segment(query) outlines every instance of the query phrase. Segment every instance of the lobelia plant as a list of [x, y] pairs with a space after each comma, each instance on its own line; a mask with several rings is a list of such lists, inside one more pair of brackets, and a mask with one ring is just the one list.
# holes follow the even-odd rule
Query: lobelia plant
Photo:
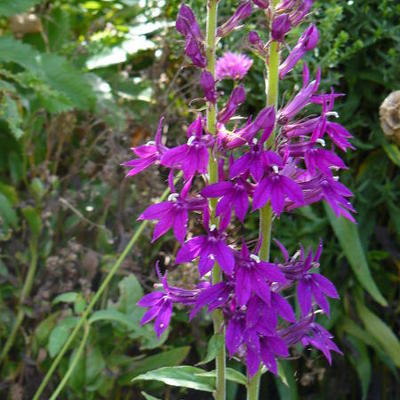
[[[243, 125], [237, 126], [237, 109], [245, 102], [246, 94], [242, 81], [254, 62], [245, 55], [228, 52], [216, 61], [216, 44], [240, 25], [253, 11], [252, 1], [242, 2], [231, 18], [217, 28], [217, 0], [207, 0], [207, 31], [205, 39], [191, 7], [181, 4], [175, 27], [186, 39], [185, 53], [194, 66], [202, 70], [200, 80], [207, 106], [206, 116], [200, 112], [187, 131], [187, 142], [171, 149], [162, 144], [162, 117], [154, 142], [132, 149], [137, 157], [123, 165], [131, 168], [127, 176], [134, 175], [155, 163], [170, 169], [169, 182], [171, 193], [168, 200], [148, 207], [138, 219], [158, 221], [154, 231], [153, 241], [172, 229], [181, 246], [175, 258], [176, 264], [198, 262], [199, 282], [196, 288], [190, 289], [169, 286], [166, 271], [163, 276], [157, 263], [156, 267], [161, 284], [158, 290], [143, 297], [137, 305], [148, 308], [142, 319], [143, 324], [155, 320], [155, 332], [160, 336], [169, 326], [174, 304], [179, 303], [190, 308], [190, 320], [203, 308], [213, 314], [214, 330], [223, 343], [216, 356], [216, 400], [225, 399], [225, 346], [230, 358], [236, 356], [246, 365], [248, 377], [248, 400], [258, 399], [260, 375], [266, 370], [278, 374], [277, 360], [289, 356], [290, 347], [299, 344], [319, 349], [331, 363], [331, 351], [341, 353], [329, 332], [316, 322], [316, 313], [323, 313], [329, 317], [329, 298], [339, 298], [334, 285], [318, 271], [322, 247], [321, 240], [315, 252], [300, 247], [293, 255], [276, 239], [276, 244], [282, 254], [281, 259], [270, 260], [271, 231], [273, 220], [283, 213], [321, 201], [326, 201], [337, 216], [342, 215], [354, 222], [353, 208], [348, 199], [352, 194], [334, 173], [347, 167], [335, 151], [353, 149], [349, 139], [352, 135], [343, 127], [329, 119], [338, 115], [333, 111], [335, 99], [343, 95], [335, 93], [319, 93], [320, 70], [312, 81], [309, 70], [304, 62], [301, 88], [286, 104], [278, 105], [279, 80], [284, 79], [307, 52], [316, 48], [319, 36], [316, 26], [310, 23], [286, 57], [285, 35], [308, 16], [313, 0], [253, 0], [256, 7], [264, 12], [269, 30], [269, 41], [265, 44], [256, 31], [248, 34], [249, 46], [253, 52], [265, 59], [267, 82], [267, 103], [255, 118], [249, 117]], [[233, 224], [243, 224], [247, 214], [259, 210], [259, 237], [256, 248], [250, 249], [244, 238], [233, 242], [227, 232]], [[188, 218], [199, 219], [202, 214], [203, 234], [187, 239]], [[217, 89], [222, 79], [232, 79], [236, 85], [227, 99]], [[300, 312], [297, 316], [286, 297], [295, 288]], [[306, 109], [310, 105], [320, 108], [320, 115], [307, 116]], [[177, 170], [184, 179], [179, 194], [175, 184]], [[204, 188], [197, 193], [192, 182], [199, 179], [205, 182]]]

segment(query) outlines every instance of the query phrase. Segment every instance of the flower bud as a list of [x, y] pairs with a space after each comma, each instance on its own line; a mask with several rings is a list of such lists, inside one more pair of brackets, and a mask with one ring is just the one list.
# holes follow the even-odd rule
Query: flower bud
[[259, 8], [266, 9], [269, 7], [269, 1], [267, 0], [253, 0], [254, 2]]
[[282, 42], [285, 36], [291, 28], [291, 24], [290, 22], [289, 15], [287, 14], [281, 14], [274, 18], [272, 25], [272, 39], [276, 41]]

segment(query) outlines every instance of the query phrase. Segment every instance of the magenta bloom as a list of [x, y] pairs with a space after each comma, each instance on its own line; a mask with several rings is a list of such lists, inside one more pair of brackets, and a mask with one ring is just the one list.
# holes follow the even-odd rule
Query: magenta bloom
[[168, 150], [163, 155], [161, 159], [161, 164], [167, 167], [181, 169], [184, 173], [185, 179], [189, 179], [197, 173], [201, 174], [205, 174], [207, 171], [209, 156], [208, 148], [212, 143], [212, 138], [208, 135], [203, 135], [202, 117], [200, 115], [189, 127], [187, 135], [188, 139], [187, 143]]
[[224, 56], [218, 59], [216, 65], [216, 80], [228, 79], [237, 80], [242, 80], [248, 72], [253, 63], [253, 61], [245, 55], [231, 52], [226, 52]]
[[272, 25], [272, 32], [271, 32], [273, 40], [281, 42], [283, 41], [285, 36], [289, 31], [291, 27], [290, 19], [288, 14], [281, 14], [274, 18]]
[[206, 186], [201, 193], [204, 197], [211, 198], [216, 198], [221, 197], [217, 204], [216, 211], [216, 215], [219, 216], [225, 214], [231, 215], [232, 207], [235, 211], [236, 215], [241, 222], [243, 222], [245, 218], [249, 205], [248, 192], [251, 186], [244, 180], [238, 179], [234, 181], [225, 181]]
[[[199, 270], [200, 276], [203, 276], [209, 272], [210, 272], [216, 261], [228, 276], [232, 275], [234, 267], [234, 259], [233, 250], [226, 244], [224, 230], [229, 220], [224, 223], [222, 221], [219, 230], [214, 226], [208, 227], [208, 222], [204, 224], [207, 234], [195, 237], [184, 243], [178, 252], [176, 258], [176, 264], [190, 262], [199, 257]], [[208, 216], [205, 216], [205, 222], [208, 220]]]
[[123, 166], [131, 168], [127, 175], [128, 176], [133, 176], [137, 174], [152, 165], [159, 162], [160, 159], [167, 149], [161, 142], [162, 128], [162, 124], [165, 117], [161, 117], [159, 123], [157, 131], [155, 137], [155, 142], [149, 142], [146, 144], [132, 149], [135, 154], [138, 158], [128, 161], [122, 164]]
[[190, 211], [201, 211], [206, 204], [204, 200], [205, 199], [189, 197], [188, 193], [191, 183], [191, 179], [186, 183], [180, 195], [176, 192], [171, 178], [170, 182], [171, 194], [167, 201], [156, 204], [150, 206], [140, 215], [139, 220], [156, 220], [160, 221], [156, 224], [153, 235], [153, 242], [166, 233], [172, 227], [175, 236], [178, 241], [182, 243], [185, 239], [187, 228], [188, 216]]
[[232, 118], [236, 112], [237, 108], [245, 101], [246, 95], [244, 87], [240, 85], [234, 89], [227, 103], [223, 109], [218, 113], [218, 122], [224, 124], [228, 122]]
[[217, 95], [214, 78], [212, 74], [208, 71], [203, 71], [203, 72], [200, 79], [200, 83], [203, 89], [205, 97], [206, 97], [207, 101], [211, 102], [211, 103], [215, 104], [217, 100]]
[[233, 15], [220, 27], [218, 28], [217, 32], [217, 36], [222, 37], [226, 36], [231, 32], [238, 27], [241, 22], [242, 21], [251, 15], [252, 11], [252, 4], [251, 0], [249, 0], [240, 4]]

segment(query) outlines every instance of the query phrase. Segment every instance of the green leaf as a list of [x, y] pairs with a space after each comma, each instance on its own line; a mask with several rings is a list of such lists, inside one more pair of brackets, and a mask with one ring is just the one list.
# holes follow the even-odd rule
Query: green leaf
[[129, 382], [133, 378], [137, 376], [146, 372], [154, 370], [158, 368], [165, 367], [171, 367], [176, 366], [180, 364], [185, 360], [188, 355], [190, 350], [190, 346], [181, 347], [155, 354], [133, 362], [130, 369], [129, 376], [130, 377]]
[[74, 303], [78, 295], [76, 292], [66, 292], [59, 295], [53, 300], [52, 304], [54, 305], [60, 303]]
[[42, 228], [42, 220], [38, 210], [30, 206], [28, 206], [24, 208], [23, 207], [22, 212], [27, 220], [32, 236], [33, 240], [37, 241], [41, 232]]
[[356, 306], [359, 317], [363, 323], [367, 331], [381, 346], [384, 351], [391, 359], [396, 366], [400, 368], [400, 342], [388, 325], [366, 307], [361, 300], [360, 296], [356, 296]]
[[276, 378], [275, 381], [281, 400], [298, 400], [299, 396], [297, 388], [297, 384], [291, 362], [283, 360], [278, 360], [278, 372], [279, 378]]
[[400, 167], [400, 150], [397, 144], [388, 143], [383, 137], [381, 141], [382, 146], [387, 155], [392, 162], [396, 165]]
[[139, 308], [135, 305], [143, 296], [143, 290], [139, 282], [134, 274], [130, 274], [130, 275], [122, 279], [119, 284], [120, 297], [119, 298], [119, 311], [130, 314]]
[[172, 386], [184, 387], [196, 390], [211, 392], [215, 391], [215, 385], [214, 383], [215, 379], [207, 377], [203, 377], [195, 374], [200, 374], [204, 372], [202, 369], [190, 366], [181, 366], [177, 367], [166, 367], [157, 369], [138, 376], [131, 381], [136, 382], [142, 380], [159, 381]]
[[23, 12], [29, 9], [35, 5], [40, 3], [43, 0], [1, 0], [0, 5], [0, 15], [5, 16], [10, 16], [18, 14]]
[[342, 217], [337, 218], [328, 205], [324, 204], [329, 220], [342, 248], [351, 267], [356, 277], [364, 289], [380, 304], [387, 307], [387, 302], [382, 295], [373, 278], [370, 271], [363, 248], [362, 247], [358, 230], [357, 225]]
[[371, 376], [371, 364], [366, 346], [360, 341], [352, 337], [347, 338], [351, 343], [353, 347], [353, 351], [348, 353], [351, 362], [356, 370], [359, 377], [362, 389], [362, 400], [366, 400], [368, 393], [368, 389], [370, 384]]
[[209, 341], [207, 349], [207, 353], [205, 359], [195, 365], [203, 365], [208, 363], [215, 359], [219, 351], [222, 347], [224, 344], [224, 339], [222, 335], [218, 334], [214, 334]]
[[77, 314], [81, 314], [85, 309], [87, 304], [85, 300], [81, 294], [78, 294], [78, 295], [75, 300], [74, 305], [74, 312]]
[[18, 218], [16, 213], [7, 197], [0, 193], [0, 216], [2, 217], [4, 224], [7, 230], [8, 225], [12, 225], [16, 229], [18, 225]]
[[50, 335], [48, 345], [48, 349], [49, 353], [52, 358], [56, 356], [59, 352], [67, 340], [72, 330], [76, 325], [78, 321], [78, 317], [67, 317], [60, 322], [52, 331]]
[[105, 310], [100, 310], [95, 312], [90, 318], [88, 322], [91, 324], [97, 321], [119, 322], [127, 327], [132, 330], [136, 329], [136, 324], [133, 323], [127, 316], [127, 315], [113, 309], [109, 309]]
[[23, 135], [23, 130], [21, 129], [23, 120], [21, 115], [19, 111], [18, 104], [16, 100], [7, 95], [2, 98], [0, 105], [0, 118], [4, 119], [7, 123], [11, 131], [16, 139], [20, 139]]
[[[246, 376], [239, 371], [236, 370], [232, 368], [227, 367], [225, 371], [226, 371], [226, 380], [234, 382], [242, 385], [247, 386], [247, 380]], [[216, 370], [211, 370], [213, 371], [209, 371], [196, 374], [196, 376], [217, 378], [216, 377]]]
[[142, 391], [141, 393], [143, 397], [147, 400], [161, 400], [157, 398]]
[[18, 203], [19, 199], [17, 190], [12, 186], [4, 183], [2, 182], [0, 182], [0, 193], [2, 193], [11, 203], [14, 206]]
[[41, 345], [45, 344], [51, 332], [56, 324], [58, 318], [60, 314], [60, 311], [57, 312], [52, 314], [45, 319], [40, 322], [40, 323], [35, 330], [35, 337], [38, 341], [40, 345]]

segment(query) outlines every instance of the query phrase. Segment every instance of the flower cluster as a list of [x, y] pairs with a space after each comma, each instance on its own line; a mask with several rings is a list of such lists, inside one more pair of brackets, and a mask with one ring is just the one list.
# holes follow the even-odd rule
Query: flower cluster
[[[250, 376], [255, 375], [261, 363], [272, 373], [277, 373], [276, 359], [289, 356], [290, 347], [298, 343], [319, 349], [331, 363], [331, 351], [341, 353], [332, 340], [332, 335], [316, 322], [316, 311], [329, 315], [328, 298], [339, 298], [333, 283], [318, 272], [322, 242], [314, 253], [301, 247], [292, 257], [280, 242], [275, 242], [282, 254], [282, 260], [261, 260], [258, 253], [262, 237], [255, 249], [250, 250], [244, 238], [233, 241], [228, 234], [230, 224], [242, 224], [248, 214], [270, 204], [275, 219], [285, 212], [321, 201], [327, 202], [337, 216], [341, 215], [353, 221], [354, 210], [348, 199], [353, 194], [338, 180], [337, 171], [348, 168], [336, 152], [352, 149], [350, 132], [331, 119], [338, 116], [333, 110], [338, 93], [319, 93], [320, 71], [312, 79], [307, 64], [303, 63], [303, 83], [291, 100], [277, 109], [273, 106], [265, 107], [254, 118], [249, 117], [241, 126], [237, 126], [237, 109], [245, 102], [246, 92], [242, 82], [252, 65], [252, 60], [243, 54], [227, 53], [217, 61], [216, 76], [207, 70], [203, 35], [192, 9], [182, 4], [176, 23], [177, 30], [186, 38], [186, 54], [195, 66], [202, 69], [200, 83], [208, 105], [218, 107], [215, 135], [208, 132], [206, 116], [200, 113], [187, 129], [187, 142], [171, 149], [163, 145], [161, 135], [163, 118], [161, 118], [155, 141], [133, 149], [136, 158], [123, 164], [131, 169], [127, 174], [132, 176], [155, 163], [171, 170], [169, 182], [172, 193], [167, 201], [148, 207], [139, 218], [158, 221], [154, 231], [153, 241], [172, 229], [181, 246], [175, 258], [176, 264], [198, 262], [200, 282], [194, 290], [170, 287], [157, 268], [161, 282], [160, 290], [145, 296], [138, 304], [148, 309], [143, 318], [142, 324], [155, 319], [155, 330], [159, 337], [169, 325], [174, 302], [189, 306], [191, 319], [204, 307], [209, 313], [218, 308], [223, 312], [227, 347], [230, 358], [236, 355], [245, 360]], [[271, 13], [269, 1], [253, 0], [257, 7], [266, 10], [270, 17], [271, 41], [264, 44], [256, 31], [249, 34], [249, 45], [264, 58], [271, 42], [283, 42], [288, 31], [302, 22], [309, 12], [313, 0], [283, 0]], [[307, 52], [315, 48], [319, 37], [317, 27], [309, 25], [279, 67], [279, 78], [283, 80]], [[222, 38], [237, 28], [253, 11], [251, 1], [244, 1], [232, 17], [217, 29], [217, 36]], [[235, 83], [232, 93], [225, 98], [217, 89], [221, 79], [233, 79]], [[197, 236], [188, 235], [187, 229], [189, 217], [202, 222], [203, 233]], [[210, 156], [218, 160], [218, 182], [210, 182], [208, 172]], [[286, 297], [293, 286], [296, 290], [300, 311], [297, 317]], [[223, 273], [222, 282], [211, 282], [210, 272], [217, 262]], [[177, 171], [182, 171], [184, 181], [179, 194], [173, 183]], [[200, 192], [196, 192], [193, 182], [200, 177], [207, 183]], [[210, 199], [216, 199], [216, 210], [210, 209]], [[313, 106], [314, 114], [306, 116], [309, 104]], [[316, 107], [320, 109], [319, 115], [315, 114]]]

